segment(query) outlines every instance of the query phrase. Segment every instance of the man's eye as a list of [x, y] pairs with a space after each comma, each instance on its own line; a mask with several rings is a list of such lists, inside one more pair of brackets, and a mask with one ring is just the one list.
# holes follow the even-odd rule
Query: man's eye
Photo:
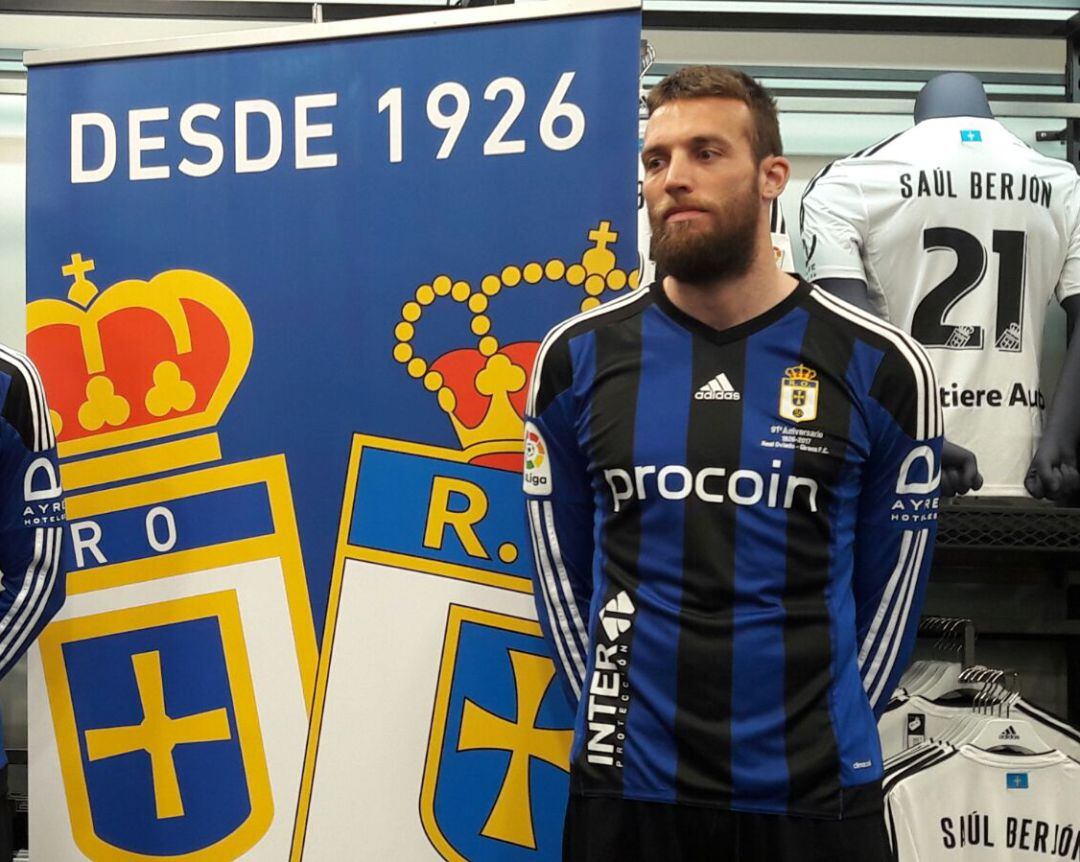
[[702, 160], [711, 160], [718, 157], [719, 153], [714, 150], [701, 150], [699, 156]]

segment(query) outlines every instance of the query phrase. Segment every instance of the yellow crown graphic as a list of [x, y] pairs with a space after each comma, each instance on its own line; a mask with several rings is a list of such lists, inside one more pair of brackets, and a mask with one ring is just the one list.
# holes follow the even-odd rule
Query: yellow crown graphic
[[[238, 387], [251, 359], [253, 335], [250, 319], [241, 301], [225, 284], [205, 273], [180, 269], [160, 273], [148, 280], [126, 279], [101, 290], [86, 276], [95, 269], [95, 262], [75, 253], [61, 272], [74, 280], [65, 299], [40, 299], [28, 305], [28, 350], [41, 371], [50, 403], [50, 410], [61, 456], [93, 453], [214, 427]], [[140, 475], [186, 465], [172, 462], [171, 455], [181, 450], [159, 446], [135, 472]]]
[[801, 364], [797, 366], [790, 367], [785, 370], [786, 375], [789, 379], [809, 381], [814, 380], [817, 376], [817, 372]]
[[[503, 345], [493, 333], [489, 313], [492, 300], [503, 291], [526, 285], [535, 286], [546, 280], [550, 289], [571, 287], [585, 292], [579, 308], [584, 312], [598, 306], [604, 293], [638, 289], [640, 271], [619, 269], [611, 246], [619, 237], [606, 220], [587, 233], [592, 245], [583, 252], [579, 261], [569, 263], [559, 258], [507, 266], [480, 279], [478, 290], [471, 283], [442, 274], [417, 288], [414, 299], [405, 303], [394, 331], [396, 342], [392, 354], [412, 378], [419, 379], [427, 390], [436, 394], [438, 405], [448, 415], [463, 449], [469, 449], [478, 461], [520, 470], [525, 395], [539, 342], [521, 342]], [[476, 341], [475, 347], [463, 347], [429, 361], [417, 355], [412, 344], [418, 325], [429, 308], [445, 299], [466, 306], [471, 314], [470, 330]]]

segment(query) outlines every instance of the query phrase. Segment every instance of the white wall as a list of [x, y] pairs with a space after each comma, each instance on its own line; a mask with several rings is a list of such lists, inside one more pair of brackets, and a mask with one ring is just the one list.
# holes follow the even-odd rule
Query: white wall
[[25, 99], [21, 96], [0, 95], [0, 343], [22, 349], [25, 335], [25, 318], [23, 310], [25, 299], [24, 239], [25, 235]]
[[[25, 97], [0, 95], [0, 344], [23, 349], [25, 336], [25, 268], [24, 264], [25, 208]], [[0, 683], [0, 709], [4, 722], [4, 743], [7, 748], [25, 748], [27, 735], [26, 706], [26, 676], [24, 659]]]
[[920, 36], [770, 32], [739, 32], [647, 30], [642, 34], [655, 48], [657, 62], [748, 65], [913, 69], [1063, 73], [1065, 61], [1065, 40], [978, 37]]

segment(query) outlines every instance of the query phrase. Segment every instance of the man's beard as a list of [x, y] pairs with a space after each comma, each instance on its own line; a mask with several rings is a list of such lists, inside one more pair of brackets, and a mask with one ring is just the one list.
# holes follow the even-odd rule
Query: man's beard
[[759, 214], [757, 197], [752, 186], [748, 194], [728, 200], [721, 211], [708, 210], [711, 227], [703, 230], [696, 224], [700, 219], [668, 223], [662, 218], [650, 217], [652, 228], [651, 253], [659, 271], [687, 284], [704, 284], [742, 275], [749, 270], [755, 256]]

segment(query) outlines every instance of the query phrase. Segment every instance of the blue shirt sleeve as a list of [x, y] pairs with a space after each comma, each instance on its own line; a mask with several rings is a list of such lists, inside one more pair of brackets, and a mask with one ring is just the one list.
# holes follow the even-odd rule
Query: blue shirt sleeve
[[870, 704], [878, 718], [885, 709], [910, 659], [932, 558], [937, 526], [942, 436], [942, 420], [937, 385], [931, 364], [920, 346], [906, 338], [900, 347], [884, 354], [866, 403], [872, 442], [864, 470], [856, 536], [854, 581], [859, 669]]
[[0, 357], [3, 403], [0, 409], [0, 677], [8, 672], [64, 602], [65, 506], [50, 415], [37, 372], [27, 358], [5, 349]]
[[576, 415], [569, 355], [560, 344], [544, 343], [538, 356], [529, 397], [525, 429], [525, 467], [523, 475], [528, 523], [534, 550], [534, 595], [541, 624], [563, 683], [574, 705], [580, 700], [588, 658], [588, 611], [592, 597], [593, 521], [593, 501], [586, 463], [576, 435]]

